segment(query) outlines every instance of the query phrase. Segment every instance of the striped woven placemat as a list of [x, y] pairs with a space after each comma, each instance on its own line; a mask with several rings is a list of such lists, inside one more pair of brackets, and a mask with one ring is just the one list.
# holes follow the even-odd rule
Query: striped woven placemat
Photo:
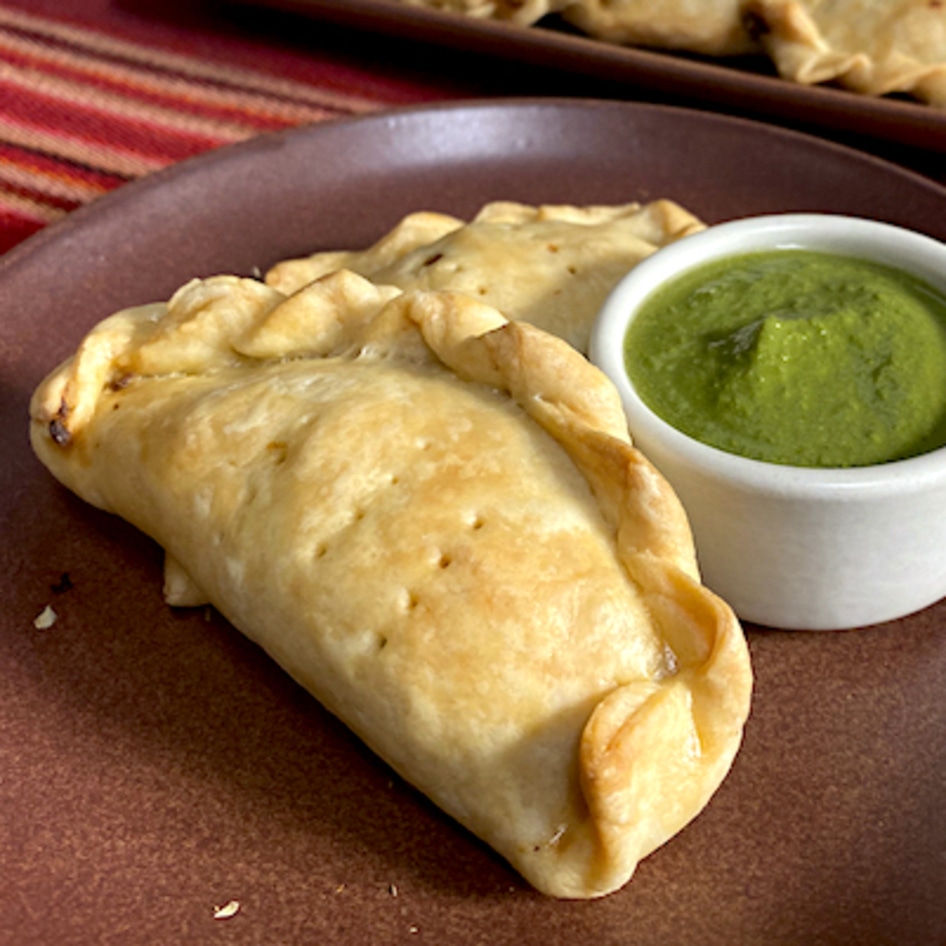
[[129, 181], [206, 150], [279, 129], [452, 94], [413, 78], [386, 75], [381, 69], [314, 52], [308, 55], [273, 44], [271, 36], [257, 40], [229, 29], [219, 32], [162, 22], [151, 31], [146, 21], [109, 11], [109, 4], [73, 1], [62, 4], [68, 15], [37, 12], [15, 4], [0, 2], [0, 253], [73, 209]]

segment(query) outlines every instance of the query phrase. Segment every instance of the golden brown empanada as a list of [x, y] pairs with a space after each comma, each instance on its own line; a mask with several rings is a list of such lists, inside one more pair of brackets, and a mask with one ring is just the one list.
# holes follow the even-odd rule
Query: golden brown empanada
[[480, 19], [491, 19], [510, 22], [522, 25], [531, 25], [547, 14], [557, 10], [569, 0], [401, 0], [405, 5], [430, 8]]
[[481, 19], [491, 19], [510, 22], [522, 26], [531, 26], [548, 14], [557, 14], [593, 38], [615, 43], [686, 51], [718, 56], [738, 55], [758, 51], [758, 45], [746, 28], [742, 16], [745, 0], [522, 0], [400, 0], [407, 5], [425, 7]]
[[743, 13], [746, 0], [573, 0], [560, 9], [563, 18], [592, 37], [614, 43], [690, 52], [713, 56], [736, 56], [759, 51], [758, 43], [746, 28]]
[[852, 90], [871, 96], [898, 92], [907, 93], [935, 106], [946, 107], [946, 5], [938, 0], [751, 0], [749, 10], [765, 26], [761, 37], [782, 76], [805, 85], [835, 81]]
[[[594, 316], [615, 284], [634, 265], [660, 247], [703, 228], [702, 222], [673, 201], [659, 200], [643, 206], [636, 204], [582, 207], [555, 205], [535, 207], [509, 201], [486, 204], [468, 224], [437, 214], [411, 214], [376, 244], [363, 252], [331, 252], [279, 263], [266, 274], [266, 283], [288, 294], [341, 265], [382, 285], [394, 285], [404, 290], [448, 290], [465, 293], [500, 310], [508, 319], [530, 322], [585, 351]], [[433, 234], [433, 239], [421, 242], [424, 236]]]
[[718, 57], [768, 53], [783, 79], [807, 85], [834, 82], [855, 92], [875, 96], [901, 92], [936, 107], [946, 107], [946, 8], [940, 0], [531, 0], [521, 5], [505, 0], [401, 0], [412, 6], [425, 6], [482, 19], [502, 20], [529, 27], [548, 14], [555, 14], [593, 38], [618, 44], [701, 54]]
[[423, 793], [500, 852], [540, 890], [559, 897], [599, 897], [625, 884], [640, 860], [682, 828], [705, 806], [734, 761], [749, 706], [752, 673], [744, 636], [730, 608], [700, 584], [686, 516], [666, 482], [629, 442], [619, 398], [606, 378], [565, 342], [464, 295], [441, 292], [401, 293], [342, 270], [309, 284], [291, 299], [257, 281], [224, 276], [187, 284], [169, 302], [118, 312], [91, 331], [72, 358], [46, 378], [33, 397], [31, 434], [36, 453], [59, 480], [92, 504], [117, 513], [156, 539], [167, 550], [167, 596], [174, 603], [212, 603]]

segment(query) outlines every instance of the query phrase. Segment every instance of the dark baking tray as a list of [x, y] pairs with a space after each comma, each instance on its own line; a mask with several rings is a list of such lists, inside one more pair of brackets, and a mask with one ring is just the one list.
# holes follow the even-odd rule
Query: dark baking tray
[[283, 10], [322, 20], [500, 58], [676, 96], [761, 119], [789, 121], [812, 127], [903, 144], [918, 149], [946, 153], [946, 112], [899, 97], [875, 98], [828, 86], [802, 86], [779, 79], [768, 62], [754, 56], [711, 60], [678, 54], [619, 46], [581, 36], [562, 27], [552, 16], [529, 28], [403, 4], [393, 0], [238, 0], [244, 5]]

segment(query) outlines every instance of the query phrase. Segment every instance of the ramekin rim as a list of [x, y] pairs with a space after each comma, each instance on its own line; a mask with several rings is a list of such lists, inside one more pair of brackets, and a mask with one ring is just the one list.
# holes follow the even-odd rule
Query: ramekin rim
[[[771, 249], [769, 239], [794, 237], [809, 246], [823, 238], [850, 243], [852, 235], [866, 240], [893, 239], [905, 250], [942, 256], [942, 269], [936, 271], [940, 288], [946, 293], [946, 245], [924, 234], [888, 222], [839, 214], [795, 212], [742, 217], [718, 223], [664, 246], [637, 264], [613, 287], [594, 320], [590, 334], [589, 359], [610, 378], [619, 391], [633, 438], [635, 426], [645, 425], [666, 449], [715, 478], [730, 480], [746, 488], [823, 497], [843, 492], [850, 495], [909, 492], [941, 482], [946, 485], [946, 446], [906, 459], [855, 467], [810, 467], [751, 459], [699, 441], [665, 421], [640, 399], [624, 367], [624, 340], [632, 318], [642, 303], [666, 281], [709, 261], [753, 250], [728, 248], [730, 239], [755, 237], [759, 249]], [[914, 265], [910, 262], [890, 264], [909, 267], [913, 273], [929, 278], [930, 270], [925, 265]]]

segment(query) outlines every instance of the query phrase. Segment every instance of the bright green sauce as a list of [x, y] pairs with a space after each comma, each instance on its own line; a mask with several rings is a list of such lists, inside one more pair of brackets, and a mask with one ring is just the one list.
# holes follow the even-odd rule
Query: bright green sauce
[[862, 466], [915, 456], [946, 444], [946, 296], [902, 271], [862, 260], [808, 251], [785, 250], [758, 253], [714, 262], [682, 276], [650, 298], [632, 322], [624, 344], [627, 372], [644, 402], [666, 421], [698, 440], [732, 453], [770, 462], [813, 467]]

